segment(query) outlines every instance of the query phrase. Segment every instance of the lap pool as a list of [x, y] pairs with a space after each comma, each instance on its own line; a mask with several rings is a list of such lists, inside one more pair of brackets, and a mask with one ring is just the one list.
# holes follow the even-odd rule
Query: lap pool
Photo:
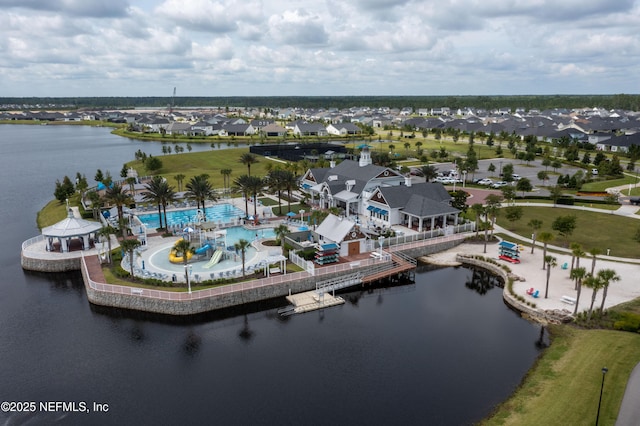
[[[224, 203], [205, 208], [205, 220], [209, 222], [222, 223], [228, 223], [234, 220], [245, 216], [245, 212], [231, 204]], [[172, 228], [179, 227], [184, 227], [188, 224], [198, 223], [198, 209], [188, 209], [186, 210], [179, 210], [167, 211], [167, 217], [168, 227]], [[160, 227], [159, 215], [156, 211], [155, 213], [139, 214], [137, 215], [141, 222], [149, 228], [156, 228]]]

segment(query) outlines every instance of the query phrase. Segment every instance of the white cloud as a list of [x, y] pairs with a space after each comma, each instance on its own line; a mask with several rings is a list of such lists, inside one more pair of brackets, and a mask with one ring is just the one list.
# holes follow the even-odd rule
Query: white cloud
[[222, 95], [423, 94], [596, 93], [637, 92], [636, 71], [640, 65], [640, 0], [444, 0], [440, 1], [332, 0], [248, 0], [0, 0], [0, 94], [7, 96], [157, 94], [167, 90], [166, 86], [181, 86], [183, 95]]

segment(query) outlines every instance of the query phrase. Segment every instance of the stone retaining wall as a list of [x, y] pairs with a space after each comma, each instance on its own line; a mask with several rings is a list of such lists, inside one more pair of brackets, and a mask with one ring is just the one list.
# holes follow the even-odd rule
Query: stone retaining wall
[[81, 261], [80, 257], [62, 257], [54, 259], [48, 259], [32, 257], [26, 255], [23, 250], [21, 254], [21, 265], [23, 269], [31, 271], [42, 272], [64, 272], [81, 270]]
[[532, 307], [520, 302], [509, 292], [508, 287], [509, 279], [518, 279], [518, 277], [508, 273], [497, 265], [478, 259], [464, 255], [457, 254], [456, 259], [463, 264], [478, 267], [486, 270], [494, 274], [503, 278], [505, 284], [503, 290], [503, 300], [514, 309], [532, 320], [542, 324], [563, 322], [563, 318], [558, 318], [556, 314]]
[[[294, 281], [280, 283], [258, 288], [250, 288], [232, 293], [191, 300], [170, 300], [155, 298], [132, 294], [106, 292], [96, 290], [89, 285], [90, 279], [85, 267], [81, 267], [88, 299], [92, 303], [97, 305], [172, 315], [191, 315], [253, 302], [282, 297], [295, 293], [314, 290], [318, 281], [323, 281], [344, 275], [344, 272], [311, 276]], [[455, 247], [464, 241], [462, 240], [455, 240], [422, 247], [416, 247], [404, 250], [398, 250], [405, 254], [415, 258]], [[361, 272], [366, 273], [368, 268], [353, 268], [349, 273]]]

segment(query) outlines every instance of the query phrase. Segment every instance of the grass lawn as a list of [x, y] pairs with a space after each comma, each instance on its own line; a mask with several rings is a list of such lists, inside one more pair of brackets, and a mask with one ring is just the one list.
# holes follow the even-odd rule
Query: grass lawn
[[539, 232], [546, 231], [553, 233], [557, 238], [550, 244], [568, 247], [567, 243], [558, 236], [557, 232], [551, 229], [554, 219], [559, 216], [573, 215], [577, 217], [577, 226], [572, 235], [568, 238], [569, 242], [580, 243], [585, 251], [596, 246], [604, 251], [609, 247], [612, 256], [619, 254], [625, 257], [640, 258], [640, 243], [634, 240], [633, 236], [640, 225], [638, 220], [615, 215], [569, 209], [544, 207], [524, 207], [522, 218], [516, 222], [509, 222], [505, 219], [503, 214], [498, 217], [498, 223], [505, 228], [526, 238], [530, 238], [532, 230], [526, 224], [532, 219], [542, 220], [543, 225]]
[[[67, 217], [66, 203], [58, 201], [57, 199], [53, 199], [38, 212], [37, 219], [37, 225], [40, 229], [54, 224], [63, 220]], [[76, 206], [80, 205], [79, 196], [80, 195], [76, 194], [69, 198], [69, 202], [70, 206]]]
[[[180, 173], [186, 176], [183, 182], [183, 189], [191, 177], [202, 174], [208, 174], [214, 188], [224, 188], [223, 176], [220, 172], [221, 169], [232, 169], [230, 179], [233, 187], [233, 181], [240, 176], [247, 174], [247, 166], [239, 162], [240, 156], [250, 150], [246, 148], [233, 148], [222, 150], [214, 150], [203, 152], [196, 152], [157, 156], [164, 163], [161, 169], [152, 174], [164, 176], [171, 185], [178, 189], [174, 176]], [[258, 162], [251, 165], [251, 175], [264, 177], [267, 173], [267, 165], [269, 161], [257, 155]], [[140, 161], [133, 161], [126, 164], [135, 169], [141, 177], [149, 173]]]
[[544, 353], [511, 398], [499, 405], [493, 415], [480, 424], [485, 425], [591, 425], [595, 422], [602, 378], [601, 368], [606, 366], [608, 370], [605, 381], [600, 418], [600, 425], [613, 425], [617, 416], [628, 378], [632, 370], [640, 360], [640, 336], [634, 333], [606, 330], [583, 330], [564, 325], [565, 326], [552, 326], [553, 343]]
[[605, 191], [607, 188], [636, 183], [636, 178], [634, 177], [624, 175], [626, 176], [623, 178], [611, 180], [596, 181], [584, 184], [581, 189], [583, 191]]

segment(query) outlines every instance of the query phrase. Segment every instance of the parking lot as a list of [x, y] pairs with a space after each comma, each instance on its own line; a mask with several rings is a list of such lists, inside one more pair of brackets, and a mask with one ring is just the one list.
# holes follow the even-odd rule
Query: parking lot
[[[539, 194], [549, 194], [544, 188], [545, 184], [542, 180], [538, 179], [537, 172], [546, 170], [549, 174], [549, 178], [546, 182], [546, 186], [552, 186], [556, 184], [559, 173], [572, 175], [579, 170], [583, 170], [586, 174], [589, 171], [564, 165], [555, 172], [551, 167], [547, 168], [541, 165], [542, 159], [537, 159], [528, 164], [520, 160], [515, 159], [497, 158], [496, 159], [478, 160], [478, 170], [474, 173], [466, 176], [466, 181], [471, 183], [473, 179], [482, 179], [486, 178], [491, 179], [493, 183], [503, 180], [500, 176], [503, 167], [507, 164], [513, 164], [514, 173], [522, 178], [528, 178], [534, 187], [532, 192]], [[432, 163], [433, 166], [437, 168], [439, 172], [455, 169], [455, 164], [449, 162], [447, 163]], [[495, 168], [494, 172], [487, 171], [491, 163]], [[488, 184], [487, 188], [492, 188]]]

